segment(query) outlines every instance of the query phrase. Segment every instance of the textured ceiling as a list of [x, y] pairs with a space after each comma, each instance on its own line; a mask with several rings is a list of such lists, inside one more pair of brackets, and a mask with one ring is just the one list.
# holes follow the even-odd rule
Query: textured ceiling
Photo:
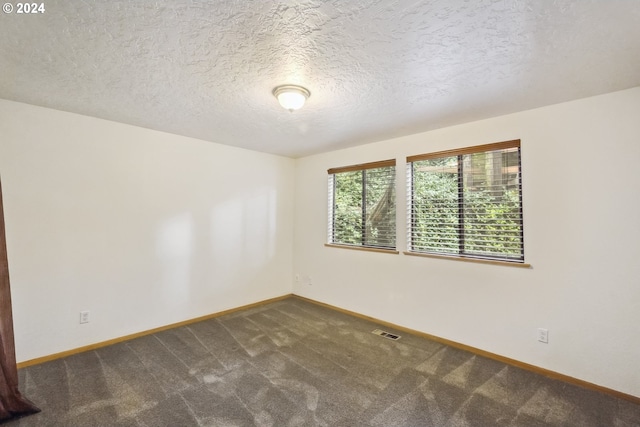
[[[416, 1], [401, 0], [213, 1], [179, 0], [137, 1], [47, 0], [44, 14], [0, 13], [0, 98], [58, 109], [250, 149], [294, 157], [341, 148], [627, 88], [640, 85], [640, 0], [556, 1], [547, 0], [475, 1], [444, 0]], [[280, 107], [270, 91], [280, 84], [300, 84], [311, 90], [311, 97], [303, 109], [292, 114]]]

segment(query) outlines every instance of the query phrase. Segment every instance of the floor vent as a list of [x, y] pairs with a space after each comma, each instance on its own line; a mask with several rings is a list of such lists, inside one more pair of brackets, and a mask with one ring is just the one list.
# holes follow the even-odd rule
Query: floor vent
[[396, 340], [400, 339], [400, 336], [398, 335], [392, 334], [385, 331], [379, 329], [375, 329], [372, 333], [392, 340]]

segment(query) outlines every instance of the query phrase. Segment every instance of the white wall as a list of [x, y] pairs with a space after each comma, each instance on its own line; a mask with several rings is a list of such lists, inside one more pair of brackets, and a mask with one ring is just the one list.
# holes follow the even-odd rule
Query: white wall
[[[640, 397], [640, 344], [640, 213], [640, 88], [615, 93], [300, 159], [296, 163], [294, 271], [311, 279], [311, 284], [294, 283], [294, 293], [558, 372]], [[522, 140], [523, 191], [526, 262], [533, 264], [531, 269], [486, 265], [447, 260], [384, 254], [325, 247], [327, 216], [327, 168], [394, 158], [398, 161], [398, 198], [405, 200], [405, 156], [513, 139]], [[397, 204], [399, 250], [405, 250], [404, 234], [405, 202]], [[535, 336], [537, 327], [549, 328], [549, 344], [538, 343]]]
[[[18, 362], [23, 361], [290, 293], [292, 285], [293, 160], [63, 112], [0, 100], [0, 172], [2, 180]], [[90, 310], [91, 323], [79, 325], [79, 311]]]

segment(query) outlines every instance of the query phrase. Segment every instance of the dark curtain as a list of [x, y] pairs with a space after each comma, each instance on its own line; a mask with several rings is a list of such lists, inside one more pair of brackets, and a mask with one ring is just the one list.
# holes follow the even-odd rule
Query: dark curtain
[[0, 422], [12, 418], [39, 412], [38, 408], [22, 396], [18, 389], [18, 375], [16, 362], [14, 338], [10, 289], [8, 266], [2, 198], [2, 190], [0, 184]]

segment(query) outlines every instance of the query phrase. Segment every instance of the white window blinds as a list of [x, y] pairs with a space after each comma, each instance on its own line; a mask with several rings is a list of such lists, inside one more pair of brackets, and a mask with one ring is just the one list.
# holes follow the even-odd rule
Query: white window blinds
[[329, 169], [328, 174], [328, 219], [328, 242], [334, 244], [387, 249], [396, 249], [395, 176], [395, 159], [386, 161]]
[[520, 141], [516, 140], [444, 152], [407, 157], [407, 207], [408, 251], [413, 252], [460, 256], [518, 262], [524, 262], [521, 176], [520, 157]]

